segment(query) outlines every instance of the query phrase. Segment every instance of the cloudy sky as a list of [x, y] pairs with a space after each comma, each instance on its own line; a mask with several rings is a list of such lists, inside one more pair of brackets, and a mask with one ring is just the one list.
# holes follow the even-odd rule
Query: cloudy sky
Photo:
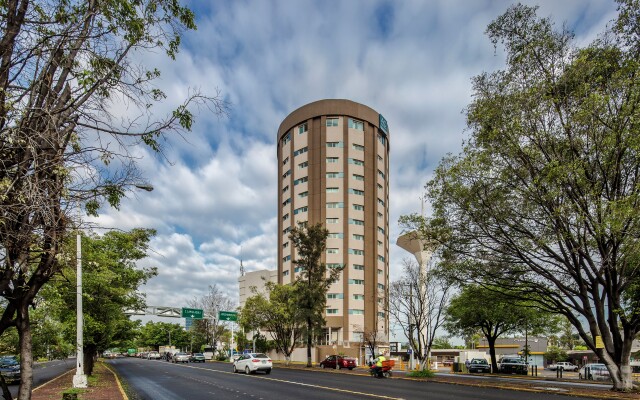
[[[396, 1], [352, 0], [208, 1], [194, 0], [189, 3], [196, 13], [198, 29], [185, 35], [181, 52], [173, 63], [161, 54], [145, 54], [144, 62], [156, 65], [163, 72], [159, 84], [168, 93], [170, 102], [185, 97], [192, 87], [214, 95], [217, 89], [232, 106], [227, 118], [220, 118], [204, 111], [198, 114], [193, 130], [182, 139], [176, 137], [166, 142], [165, 158], [142, 152], [142, 169], [155, 190], [130, 195], [119, 211], [105, 209], [97, 222], [105, 227], [127, 228], [142, 227], [158, 229], [152, 244], [153, 254], [141, 264], [158, 266], [159, 275], [143, 287], [149, 305], [183, 307], [191, 299], [204, 295], [209, 285], [216, 284], [237, 302], [237, 282], [241, 258], [247, 271], [276, 268], [277, 249], [277, 186], [276, 133], [280, 122], [292, 111], [309, 102], [327, 98], [345, 98], [367, 105], [384, 115], [390, 127], [390, 203], [391, 281], [399, 276], [402, 259], [409, 255], [394, 245], [400, 230], [396, 221], [402, 215], [420, 211], [422, 190], [441, 158], [448, 152], [459, 153], [465, 133], [463, 110], [472, 98], [470, 80], [474, 75], [504, 67], [504, 59], [484, 34], [487, 25], [511, 5], [510, 1], [466, 0], [412, 0]], [[558, 25], [564, 22], [575, 32], [577, 45], [590, 42], [616, 16], [616, 4], [611, 0], [542, 0], [524, 3], [540, 5], [539, 15], [552, 16]]]

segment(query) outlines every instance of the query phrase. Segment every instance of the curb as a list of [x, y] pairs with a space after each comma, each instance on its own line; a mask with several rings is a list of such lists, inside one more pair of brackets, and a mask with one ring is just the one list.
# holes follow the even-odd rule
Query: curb
[[49, 384], [54, 382], [68, 374], [74, 372], [74, 369], [70, 369], [72, 370], [67, 371], [52, 379], [32, 389], [32, 392], [34, 392], [39, 389]]
[[121, 382], [117, 374], [111, 367], [111, 366], [106, 363], [103, 362], [103, 365], [112, 373], [115, 378], [118, 388], [123, 398], [123, 400], [129, 400], [129, 399], [123, 388], [121, 384]]

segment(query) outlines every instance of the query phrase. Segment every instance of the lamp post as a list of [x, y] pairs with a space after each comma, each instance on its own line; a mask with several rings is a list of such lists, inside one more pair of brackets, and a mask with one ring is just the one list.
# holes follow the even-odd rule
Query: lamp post
[[[76, 373], [73, 378], [73, 388], [87, 388], [87, 377], [84, 373], [83, 368], [84, 355], [83, 350], [83, 311], [82, 288], [82, 271], [81, 232], [78, 224], [76, 246], [77, 244], [77, 264], [76, 266], [77, 282], [76, 294], [77, 308], [76, 318], [77, 322], [76, 327], [77, 331], [76, 344]], [[149, 185], [135, 184], [135, 187], [149, 192], [153, 190], [153, 186]], [[78, 216], [80, 221], [80, 207], [78, 207]]]

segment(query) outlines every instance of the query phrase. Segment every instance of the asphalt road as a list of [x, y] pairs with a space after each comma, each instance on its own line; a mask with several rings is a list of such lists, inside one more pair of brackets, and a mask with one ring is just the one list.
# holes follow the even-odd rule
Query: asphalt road
[[[34, 375], [33, 382], [33, 387], [35, 388], [61, 375], [71, 369], [76, 369], [76, 361], [74, 357], [73, 359], [57, 360], [38, 363], [34, 364], [33, 371]], [[18, 383], [8, 385], [12, 396], [17, 397], [19, 387]]]
[[131, 400], [220, 399], [288, 400], [375, 399], [424, 399], [435, 400], [440, 399], [455, 400], [484, 399], [507, 400], [522, 398], [529, 400], [540, 400], [545, 399], [562, 400], [568, 397], [552, 394], [524, 392], [400, 379], [376, 379], [369, 376], [299, 369], [274, 368], [270, 375], [260, 374], [251, 375], [233, 374], [230, 363], [182, 364], [172, 364], [165, 361], [145, 360], [133, 358], [122, 358], [109, 361], [136, 396], [131, 396]]

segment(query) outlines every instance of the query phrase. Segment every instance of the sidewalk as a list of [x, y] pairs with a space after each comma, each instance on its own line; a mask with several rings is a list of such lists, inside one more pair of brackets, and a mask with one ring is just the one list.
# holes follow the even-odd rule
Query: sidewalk
[[97, 362], [94, 367], [93, 375], [88, 378], [88, 388], [84, 389], [73, 389], [73, 377], [75, 373], [75, 369], [71, 370], [64, 374], [34, 389], [32, 393], [31, 400], [59, 400], [63, 398], [63, 393], [73, 391], [78, 393], [77, 399], [82, 400], [128, 400], [114, 372], [103, 362]]

